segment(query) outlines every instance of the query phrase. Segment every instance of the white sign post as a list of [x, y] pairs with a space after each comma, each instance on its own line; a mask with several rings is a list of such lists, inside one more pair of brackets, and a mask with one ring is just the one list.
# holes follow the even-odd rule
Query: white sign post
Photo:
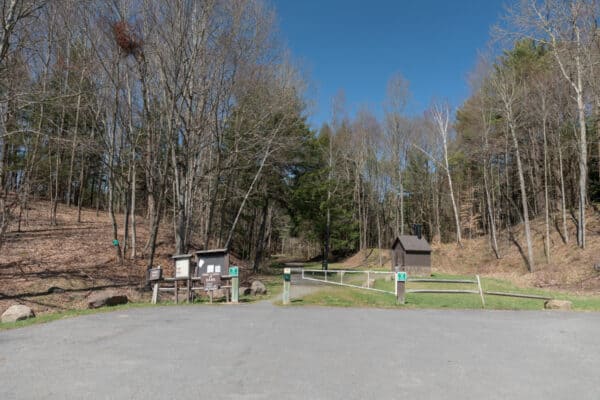
[[283, 273], [284, 281], [283, 292], [282, 297], [282, 301], [283, 305], [287, 305], [290, 304], [290, 296], [291, 274], [291, 269], [289, 268], [284, 268], [284, 275]]

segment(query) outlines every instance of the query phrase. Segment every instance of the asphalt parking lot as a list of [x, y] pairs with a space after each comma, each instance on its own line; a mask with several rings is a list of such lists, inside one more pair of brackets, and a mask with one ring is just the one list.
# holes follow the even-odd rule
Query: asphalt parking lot
[[308, 307], [278, 307], [264, 302], [258, 304], [209, 306], [205, 305], [132, 309], [63, 320], [0, 333], [0, 399], [406, 399], [599, 399], [600, 395], [600, 313], [359, 309]]

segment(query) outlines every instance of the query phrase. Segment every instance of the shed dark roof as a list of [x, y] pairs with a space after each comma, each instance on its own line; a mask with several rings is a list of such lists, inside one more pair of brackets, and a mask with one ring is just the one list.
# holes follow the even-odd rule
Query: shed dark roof
[[229, 251], [225, 248], [221, 249], [217, 249], [203, 250], [195, 251], [195, 254], [200, 255], [204, 254], [219, 253], [226, 253]]
[[417, 236], [409, 235], [400, 235], [394, 242], [392, 248], [396, 247], [399, 242], [404, 249], [404, 250], [408, 251], [431, 252], [431, 248], [429, 244], [426, 240], [422, 238], [420, 240]]
[[173, 255], [172, 258], [174, 259], [178, 259], [191, 258], [192, 256], [192, 254], [182, 254], [178, 255]]

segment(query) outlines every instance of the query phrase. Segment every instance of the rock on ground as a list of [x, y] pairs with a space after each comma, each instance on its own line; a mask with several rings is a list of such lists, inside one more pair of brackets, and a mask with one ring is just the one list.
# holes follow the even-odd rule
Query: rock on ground
[[0, 318], [3, 323], [9, 322], [13, 322], [17, 321], [35, 317], [35, 313], [28, 306], [22, 305], [13, 305], [4, 312]]
[[[218, 300], [225, 299], [227, 296], [226, 289], [216, 289], [212, 291], [213, 301]], [[207, 291], [202, 294], [207, 298], [210, 297], [210, 293]]]
[[240, 296], [245, 295], [249, 295], [251, 292], [250, 287], [242, 286], [240, 287], [239, 288], [239, 294]]
[[116, 292], [113, 290], [102, 290], [104, 291], [95, 292], [91, 294], [88, 298], [88, 308], [99, 308], [105, 306], [112, 306], [122, 304], [127, 304], [128, 300], [127, 296]]
[[266, 294], [267, 290], [265, 286], [261, 281], [256, 280], [252, 282], [250, 289], [250, 293], [253, 295], [257, 295]]
[[571, 310], [572, 306], [572, 302], [571, 301], [563, 300], [547, 300], [544, 304], [544, 308], [546, 309], [561, 310]]

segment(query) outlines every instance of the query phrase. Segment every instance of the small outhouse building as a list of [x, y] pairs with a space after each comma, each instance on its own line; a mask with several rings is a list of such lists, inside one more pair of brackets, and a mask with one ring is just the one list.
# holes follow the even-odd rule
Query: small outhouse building
[[392, 246], [392, 271], [404, 271], [411, 275], [423, 276], [431, 274], [431, 248], [428, 242], [424, 238], [414, 235], [402, 235], [396, 238]]

